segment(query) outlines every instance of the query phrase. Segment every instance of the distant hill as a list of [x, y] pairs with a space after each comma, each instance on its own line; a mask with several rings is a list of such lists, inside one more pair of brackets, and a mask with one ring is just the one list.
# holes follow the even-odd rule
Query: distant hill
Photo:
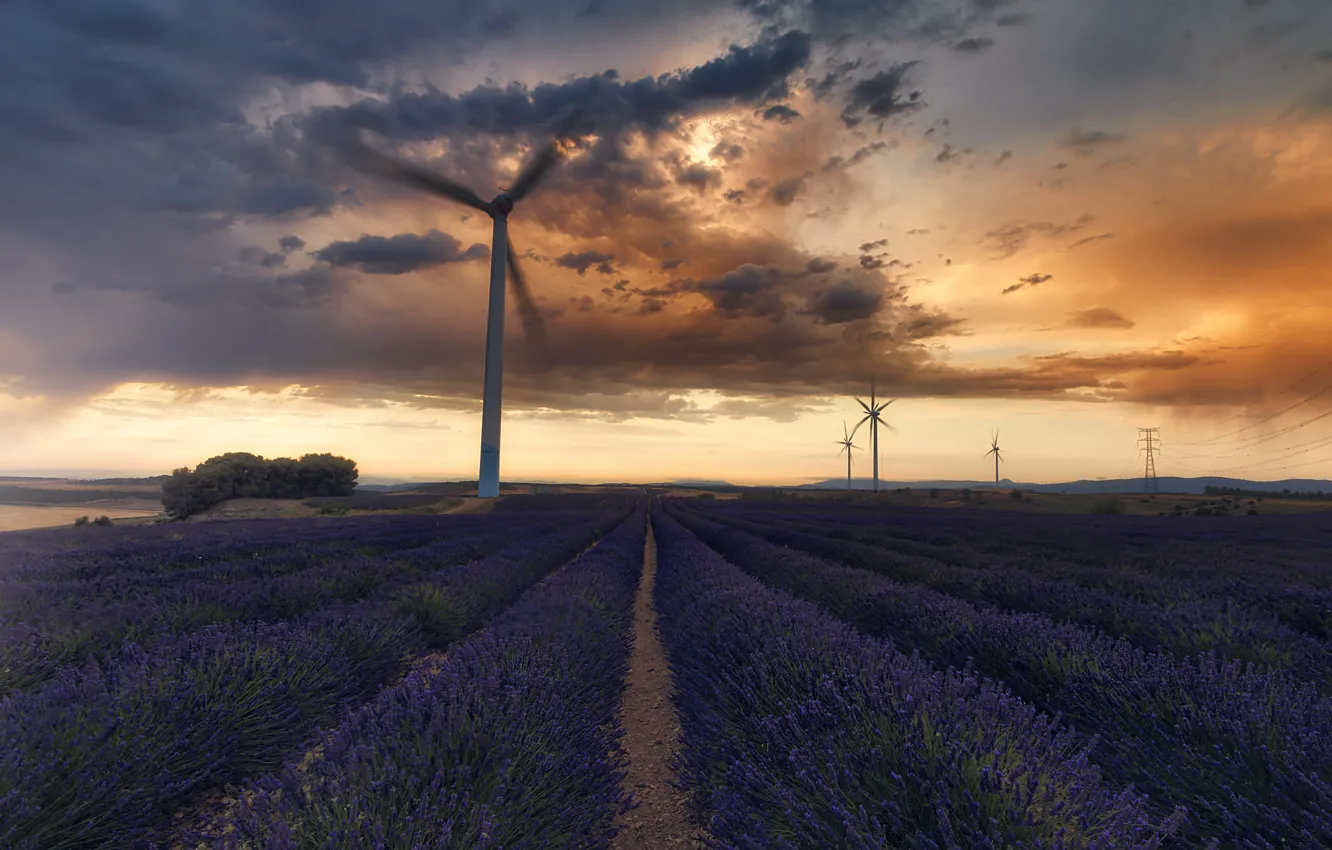
[[[1258, 491], [1279, 492], [1283, 490], [1332, 492], [1332, 481], [1312, 479], [1289, 479], [1277, 481], [1258, 481], [1210, 476], [1193, 478], [1163, 477], [1157, 479], [1158, 492], [1201, 495], [1208, 486], [1235, 488]], [[1129, 479], [1085, 480], [1047, 484], [1019, 483], [1006, 478], [1000, 481], [1000, 489], [1019, 489], [1035, 492], [1089, 494], [1119, 494], [1144, 492], [1144, 479], [1138, 477]], [[955, 480], [911, 481], [879, 481], [880, 490], [894, 490], [908, 487], [914, 489], [994, 489], [995, 481]], [[846, 489], [846, 478], [826, 480], [782, 489]], [[852, 479], [852, 490], [872, 490], [872, 479]]]

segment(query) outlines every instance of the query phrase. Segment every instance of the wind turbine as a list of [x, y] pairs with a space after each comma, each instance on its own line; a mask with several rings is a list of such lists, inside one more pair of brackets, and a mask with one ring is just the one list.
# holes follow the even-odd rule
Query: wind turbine
[[[855, 398], [866, 414], [857, 424], [851, 435], [853, 437], [858, 428], [866, 422], [870, 421], [873, 459], [873, 491], [878, 493], [879, 475], [878, 427], [881, 421], [882, 412], [896, 399], [881, 403], [876, 402], [874, 381], [871, 381], [871, 397], [869, 405], [859, 398]], [[892, 433], [896, 433], [896, 429], [890, 424], [886, 422], [881, 422]]]
[[852, 450], [860, 447], [853, 445], [852, 435], [847, 432], [846, 424], [844, 420], [844, 439], [836, 442], [843, 447], [839, 451], [839, 455], [844, 451], [847, 455], [847, 488], [849, 492], [852, 488]]
[[[524, 331], [529, 340], [539, 342], [545, 339], [544, 321], [528, 290], [507, 233], [507, 221], [517, 202], [529, 195], [560, 160], [563, 154], [557, 140], [568, 133], [557, 131], [551, 139], [534, 152], [510, 187], [488, 202], [469, 188], [431, 170], [388, 156], [369, 147], [359, 140], [352, 140], [343, 148], [349, 164], [359, 171], [413, 187], [454, 201], [486, 213], [493, 221], [485, 361], [478, 496], [482, 498], [498, 497], [499, 479], [506, 266]], [[565, 117], [560, 127], [568, 128], [575, 113]]]
[[985, 453], [985, 456], [994, 455], [995, 463], [995, 479], [996, 489], [1000, 487], [999, 466], [1001, 459], [1000, 450], [997, 439], [998, 433], [996, 429], [992, 437], [992, 446], [990, 450]]

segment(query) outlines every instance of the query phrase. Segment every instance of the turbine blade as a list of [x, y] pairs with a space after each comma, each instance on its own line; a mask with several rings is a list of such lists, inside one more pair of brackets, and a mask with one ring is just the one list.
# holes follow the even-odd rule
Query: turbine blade
[[547, 337], [542, 317], [531, 296], [517, 262], [517, 256], [510, 241], [507, 247], [507, 259], [509, 270], [509, 280], [513, 288], [517, 308], [526, 334], [529, 340], [542, 343]]
[[490, 213], [490, 205], [469, 188], [425, 168], [384, 154], [360, 142], [354, 142], [346, 147], [344, 153], [349, 165], [363, 173], [393, 181], [437, 194], [484, 212]]
[[515, 203], [519, 201], [533, 190], [559, 161], [561, 154], [556, 141], [552, 139], [546, 143], [532, 156], [510, 188], [508, 193]]
[[881, 421], [881, 424], [888, 429], [890, 433], [897, 434], [898, 430], [894, 426], [889, 423], [885, 421]]

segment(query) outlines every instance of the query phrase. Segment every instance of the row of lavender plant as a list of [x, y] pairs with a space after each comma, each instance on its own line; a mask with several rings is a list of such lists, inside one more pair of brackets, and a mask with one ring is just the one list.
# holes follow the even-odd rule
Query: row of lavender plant
[[[441, 545], [455, 546], [467, 541], [492, 539], [530, 524], [552, 526], [586, 517], [560, 515], [528, 515], [482, 524], [443, 523], [423, 539], [411, 522], [404, 523], [401, 535], [394, 536], [391, 527], [382, 529], [369, 540], [337, 540], [316, 544], [294, 542], [289, 547], [262, 554], [234, 555], [225, 561], [215, 559], [166, 572], [106, 564], [96, 575], [85, 578], [61, 577], [1, 582], [0, 617], [9, 622], [21, 622], [79, 599], [156, 603], [159, 598], [171, 596], [183, 587], [205, 584], [214, 587], [266, 577], [276, 577], [325, 564], [358, 560], [366, 561], [408, 558], [438, 550]], [[152, 549], [147, 546], [143, 557], [134, 559], [140, 564], [151, 559]]]
[[[1001, 544], [989, 538], [993, 518], [978, 521], [974, 516], [951, 516], [949, 535], [941, 539], [938, 518], [921, 530], [904, 524], [906, 518], [880, 512], [876, 521], [824, 511], [781, 511], [724, 511], [737, 519], [781, 524], [784, 528], [880, 546], [902, 554], [922, 557], [952, 565], [1009, 573], [1015, 570], [1173, 607], [1195, 606], [1236, 608], [1235, 599], [1267, 616], [1274, 616], [1292, 628], [1325, 641], [1332, 640], [1332, 591], [1325, 573], [1320, 574], [1324, 586], [1314, 586], [1309, 571], [1290, 573], [1272, 562], [1271, 556], [1259, 552], [1260, 560], [1240, 561], [1233, 544], [1219, 550], [1214, 541], [1184, 551], [1172, 550], [1169, 540], [1159, 541], [1149, 560], [1155, 565], [1171, 564], [1159, 570], [1125, 568], [1122, 559], [1106, 559], [1101, 537], [1084, 538], [1081, 551], [1066, 545], [1057, 556], [1042, 551], [1042, 540], [1053, 527], [1066, 521], [1066, 517], [1025, 518], [1019, 525], [1028, 535], [1024, 541], [1005, 537]], [[1302, 564], [1308, 568], [1321, 562], [1317, 545], [1302, 544]], [[970, 527], [970, 537], [957, 536]]]
[[724, 506], [730, 511], [790, 518], [795, 514], [816, 522], [891, 534], [897, 545], [919, 547], [919, 553], [968, 566], [983, 566], [987, 560], [1001, 564], [1018, 551], [1064, 563], [1071, 561], [1106, 568], [1114, 574], [1145, 574], [1196, 581], [1242, 580], [1258, 569], [1270, 581], [1329, 587], [1320, 553], [1332, 545], [1332, 535], [1317, 515], [1215, 518], [1201, 521], [1193, 517], [1037, 515], [961, 509], [951, 510], [841, 506], [791, 505], [747, 503]]
[[955, 670], [941, 672], [827, 616], [811, 604], [763, 586], [698, 541], [676, 521], [654, 507], [653, 521], [658, 547], [656, 606], [676, 685], [683, 732], [681, 764], [696, 807], [720, 848], [881, 847], [941, 848], [1048, 847], [1075, 848], [1154, 847], [1178, 824], [1151, 818], [1142, 795], [1106, 785], [1078, 737], [992, 683]]
[[809, 600], [868, 634], [893, 641], [901, 651], [917, 651], [940, 666], [974, 665], [979, 672], [1003, 681], [1017, 694], [1042, 710], [1061, 713], [1093, 740], [1095, 759], [1116, 782], [1133, 784], [1150, 794], [1159, 813], [1186, 805], [1193, 825], [1185, 840], [1194, 845], [1209, 841], [1247, 847], [1332, 846], [1332, 702], [1290, 677], [1208, 655], [1180, 660], [1164, 653], [1149, 653], [1085, 628], [1057, 624], [1048, 618], [976, 607], [928, 589], [898, 584], [875, 574], [821, 560], [696, 516], [680, 515], [686, 525], [723, 556], [766, 583]]
[[327, 608], [286, 624], [228, 624], [153, 645], [148, 651], [128, 644], [114, 657], [63, 670], [42, 688], [0, 698], [0, 846], [17, 850], [132, 846], [172, 811], [206, 789], [276, 766], [315, 730], [401, 672], [409, 656], [440, 648], [481, 626], [551, 570], [578, 554], [624, 517], [622, 512], [513, 547], [487, 558], [442, 571], [385, 598]]
[[1042, 578], [1017, 570], [983, 570], [955, 566], [865, 543], [796, 530], [797, 523], [760, 523], [709, 510], [707, 514], [755, 533], [770, 541], [879, 573], [907, 583], [919, 583], [948, 594], [979, 603], [993, 604], [1094, 627], [1144, 648], [1165, 648], [1182, 657], [1211, 650], [1223, 657], [1255, 662], [1296, 673], [1332, 693], [1332, 656], [1327, 643], [1283, 624], [1275, 615], [1224, 599], [1211, 599], [1169, 607], [1064, 581]]
[[623, 775], [616, 713], [623, 687], [631, 641], [632, 606], [642, 562], [647, 510], [643, 507], [593, 549], [533, 590], [483, 632], [459, 645], [438, 668], [417, 670], [327, 736], [314, 762], [289, 764], [282, 773], [255, 782], [251, 799], [195, 838], [215, 847], [254, 848], [456, 848], [545, 846], [606, 847], [613, 833], [612, 820], [625, 803], [619, 784]]
[[111, 594], [111, 599], [71, 595], [61, 604], [50, 604], [19, 622], [0, 625], [0, 694], [42, 683], [63, 667], [113, 650], [128, 639], [145, 646], [208, 626], [229, 622], [261, 622], [285, 620], [336, 602], [351, 602], [423, 579], [425, 575], [493, 553], [516, 539], [529, 540], [553, 531], [561, 524], [528, 521], [516, 523], [513, 529], [480, 536], [455, 537], [375, 558], [337, 551], [274, 555], [255, 561], [252, 568], [232, 575], [249, 575], [249, 579], [228, 584], [215, 582], [212, 576], [197, 577], [187, 583], [171, 582], [153, 592]]
[[36, 583], [95, 582], [111, 575], [121, 581], [133, 578], [162, 580], [177, 572], [188, 572], [211, 567], [222, 569], [254, 559], [296, 551], [339, 546], [366, 556], [427, 544], [443, 534], [493, 531], [506, 525], [504, 517], [490, 514], [465, 514], [430, 516], [408, 515], [286, 520], [245, 520], [232, 522], [188, 523], [114, 529], [124, 533], [113, 548], [92, 539], [103, 532], [99, 529], [90, 536], [85, 529], [63, 529], [42, 534], [63, 539], [64, 545], [34, 552], [13, 539], [27, 532], [0, 533], [0, 561], [8, 562], [8, 568], [0, 568], [0, 581], [6, 589]]

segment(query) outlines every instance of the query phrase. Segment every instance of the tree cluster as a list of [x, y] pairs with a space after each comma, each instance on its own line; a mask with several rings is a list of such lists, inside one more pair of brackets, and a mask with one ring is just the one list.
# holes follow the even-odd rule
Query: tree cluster
[[162, 502], [167, 513], [178, 519], [195, 514], [223, 501], [234, 498], [288, 498], [295, 499], [325, 496], [347, 496], [353, 494], [358, 476], [357, 464], [352, 460], [328, 453], [303, 455], [299, 460], [288, 458], [265, 459], [261, 456], [240, 452], [231, 452], [211, 458], [200, 464], [192, 472], [187, 466], [177, 469], [162, 483]]

